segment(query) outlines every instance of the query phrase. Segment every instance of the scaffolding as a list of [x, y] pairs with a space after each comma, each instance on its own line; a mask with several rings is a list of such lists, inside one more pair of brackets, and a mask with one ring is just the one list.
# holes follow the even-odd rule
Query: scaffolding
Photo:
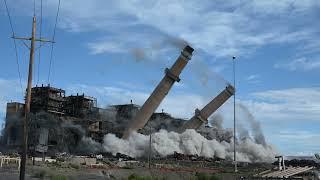
[[31, 112], [34, 113], [41, 112], [41, 111], [59, 115], [64, 115], [65, 113], [64, 105], [66, 100], [65, 96], [65, 92], [64, 90], [48, 86], [43, 86], [43, 85], [40, 87], [33, 87], [31, 90]]

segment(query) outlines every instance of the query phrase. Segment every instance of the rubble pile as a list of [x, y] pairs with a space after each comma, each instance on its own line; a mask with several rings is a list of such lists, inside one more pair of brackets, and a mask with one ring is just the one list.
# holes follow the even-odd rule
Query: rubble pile
[[180, 160], [193, 161], [202, 161], [213, 162], [221, 160], [224, 160], [222, 159], [217, 157], [211, 158], [206, 157], [197, 155], [198, 154], [190, 155], [184, 154], [176, 152], [173, 153], [175, 154], [169, 155], [165, 158], [168, 159]]

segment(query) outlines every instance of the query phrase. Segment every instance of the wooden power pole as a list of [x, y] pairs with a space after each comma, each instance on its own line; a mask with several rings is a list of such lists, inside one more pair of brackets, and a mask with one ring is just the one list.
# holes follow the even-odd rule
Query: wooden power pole
[[31, 40], [30, 51], [29, 69], [28, 74], [28, 81], [25, 100], [25, 109], [23, 123], [23, 131], [22, 152], [21, 157], [20, 176], [20, 180], [24, 180], [25, 178], [25, 172], [27, 156], [28, 146], [28, 123], [30, 110], [31, 94], [32, 83], [33, 67], [34, 60], [35, 44], [36, 41], [47, 42], [54, 42], [42, 39], [36, 39], [36, 18], [34, 15], [32, 25], [32, 33], [31, 38], [19, 37], [13, 37], [14, 39], [25, 40]]

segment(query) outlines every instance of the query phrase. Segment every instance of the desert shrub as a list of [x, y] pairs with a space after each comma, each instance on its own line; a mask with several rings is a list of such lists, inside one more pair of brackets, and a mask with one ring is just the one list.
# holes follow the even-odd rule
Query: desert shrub
[[50, 180], [68, 180], [68, 178], [66, 176], [62, 175], [54, 175], [52, 176], [51, 176]]
[[197, 180], [219, 180], [220, 178], [213, 174], [214, 175], [212, 175], [205, 173], [201, 173], [197, 172], [196, 175], [195, 174]]
[[133, 169], [133, 167], [125, 166], [123, 167], [121, 168], [123, 169]]
[[220, 178], [219, 177], [215, 175], [211, 175], [210, 180], [220, 180]]
[[131, 174], [128, 178], [128, 180], [158, 180], [158, 178], [154, 178], [149, 176], [140, 176], [135, 174]]

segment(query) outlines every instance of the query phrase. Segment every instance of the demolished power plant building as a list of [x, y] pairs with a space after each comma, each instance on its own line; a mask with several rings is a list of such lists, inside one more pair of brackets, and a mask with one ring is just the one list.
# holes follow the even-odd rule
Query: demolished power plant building
[[[122, 137], [130, 122], [140, 110], [140, 106], [133, 104], [114, 105], [104, 109], [97, 107], [97, 100], [92, 97], [77, 94], [77, 95], [66, 96], [64, 90], [49, 86], [33, 87], [32, 91], [31, 109], [32, 115], [29, 122], [29, 142], [30, 148], [33, 148], [40, 152], [44, 150], [50, 152], [50, 150], [57, 151], [77, 151], [74, 148], [78, 145], [83, 137], [88, 137], [98, 142], [102, 142], [105, 134], [112, 133], [119, 137]], [[7, 109], [5, 127], [3, 133], [4, 144], [12, 148], [17, 148], [21, 145], [22, 133], [22, 119], [24, 116], [24, 104], [16, 102], [11, 102], [7, 104]], [[185, 124], [186, 120], [172, 117], [169, 113], [162, 112], [160, 113], [153, 113], [145, 126], [137, 131], [140, 133], [145, 134], [155, 133], [162, 129], [169, 131], [177, 131]], [[211, 140], [214, 136], [208, 134], [211, 127], [202, 125], [199, 129], [200, 133]], [[228, 135], [233, 136], [232, 133]]]
[[[179, 76], [191, 57], [194, 49], [187, 45], [170, 69], [166, 69], [164, 77], [142, 106], [131, 103], [111, 106], [104, 108], [97, 107], [97, 99], [81, 94], [66, 96], [65, 90], [49, 86], [32, 87], [31, 92], [31, 107], [28, 122], [28, 148], [31, 153], [41, 153], [54, 154], [58, 152], [66, 152], [76, 154], [87, 154], [101, 152], [121, 153], [138, 157], [144, 154], [147, 148], [144, 146], [148, 143], [147, 136], [152, 133], [155, 138], [150, 146], [156, 151], [155, 155], [166, 156], [175, 153], [194, 154], [209, 157], [229, 158], [232, 153], [231, 143], [233, 135], [232, 131], [221, 127], [222, 119], [218, 116], [214, 117], [216, 125], [209, 127], [208, 118], [234, 94], [235, 89], [230, 84], [201, 110], [197, 109], [195, 115], [189, 120], [176, 118], [165, 112], [154, 112], [169, 92], [175, 81], [180, 82]], [[18, 150], [21, 145], [24, 113], [24, 104], [16, 102], [9, 102], [7, 106], [6, 120], [3, 135], [2, 142], [9, 149], [14, 149]], [[260, 136], [253, 139], [249, 137], [240, 138], [238, 143], [240, 156], [245, 161], [262, 161], [273, 157], [274, 151], [272, 147], [257, 140], [261, 136], [264, 142], [263, 133], [254, 133]], [[161, 143], [167, 143], [174, 146], [163, 149]], [[249, 145], [255, 149], [251, 152], [247, 151]], [[262, 156], [256, 153], [260, 151], [264, 152]]]
[[[59, 127], [54, 127], [60, 122], [80, 125], [87, 130], [86, 135], [91, 136], [95, 136], [95, 133], [98, 133], [99, 125], [100, 121], [99, 112], [100, 109], [96, 107], [96, 99], [85, 95], [65, 96], [65, 90], [54, 88], [49, 85], [45, 86], [33, 87], [31, 93], [32, 93], [31, 104], [31, 113], [28, 126], [30, 130], [29, 136], [30, 142], [35, 141], [35, 135], [38, 142], [40, 140], [42, 145], [53, 145], [57, 143], [58, 137], [51, 136], [55, 133], [49, 132], [54, 129]], [[17, 146], [21, 145], [22, 129], [22, 120], [24, 116], [24, 104], [16, 102], [11, 102], [7, 104], [6, 121], [4, 131], [4, 139], [6, 145], [13, 146]]]

